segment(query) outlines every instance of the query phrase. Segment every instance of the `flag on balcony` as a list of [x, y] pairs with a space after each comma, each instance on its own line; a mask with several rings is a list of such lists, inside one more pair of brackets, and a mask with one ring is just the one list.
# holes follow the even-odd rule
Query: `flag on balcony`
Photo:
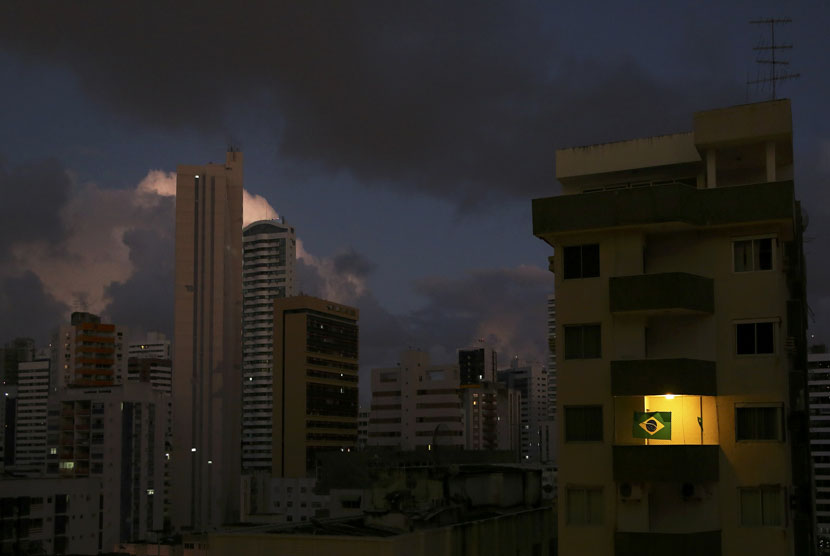
[[671, 412], [634, 412], [633, 435], [636, 438], [647, 438], [665, 440], [671, 440]]

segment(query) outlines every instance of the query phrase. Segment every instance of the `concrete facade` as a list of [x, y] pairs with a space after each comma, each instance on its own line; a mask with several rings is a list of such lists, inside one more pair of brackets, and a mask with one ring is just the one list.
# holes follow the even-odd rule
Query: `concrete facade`
[[[806, 392], [806, 311], [801, 212], [792, 184], [792, 133], [789, 101], [782, 100], [698, 113], [691, 133], [557, 151], [557, 175], [565, 190], [563, 196], [533, 200], [534, 233], [554, 248], [549, 267], [555, 272], [559, 435], [559, 553], [565, 556], [583, 554], [810, 554], [814, 552]], [[662, 421], [645, 428], [648, 412], [659, 412]]]
[[505, 384], [508, 389], [518, 392], [520, 401], [518, 426], [520, 447], [519, 454], [521, 461], [527, 463], [540, 463], [542, 459], [543, 424], [549, 421], [551, 416], [551, 410], [549, 406], [549, 388], [547, 371], [541, 363], [535, 362], [523, 362], [516, 357], [511, 362], [510, 367], [498, 372], [499, 381]]
[[273, 360], [273, 300], [295, 295], [294, 269], [296, 260], [296, 240], [294, 228], [273, 220], [264, 220], [251, 223], [243, 229], [243, 372], [242, 395], [242, 472], [271, 472], [272, 450], [273, 384], [272, 380]]
[[179, 529], [205, 531], [239, 519], [239, 481], [235, 478], [240, 476], [241, 385], [242, 259], [242, 220], [243, 154], [230, 149], [224, 163], [199, 166], [179, 166], [177, 170], [173, 366], [175, 370], [172, 387], [174, 417], [171, 484], [173, 491], [173, 525]]
[[820, 544], [830, 550], [830, 500], [830, 353], [809, 353], [808, 358], [808, 372], [810, 407], [810, 432], [815, 484], [815, 508], [816, 532], [820, 539]]
[[51, 386], [53, 391], [59, 391], [69, 387], [110, 386], [122, 384], [126, 380], [128, 359], [125, 331], [122, 327], [102, 322], [99, 316], [84, 312], [74, 312], [71, 316], [70, 324], [60, 326], [52, 341], [52, 375]]
[[45, 471], [48, 401], [50, 381], [50, 358], [42, 357], [30, 362], [23, 362], [18, 364], [18, 389], [16, 405], [16, 416], [14, 428], [15, 440], [15, 453], [13, 470], [16, 474], [39, 475]]

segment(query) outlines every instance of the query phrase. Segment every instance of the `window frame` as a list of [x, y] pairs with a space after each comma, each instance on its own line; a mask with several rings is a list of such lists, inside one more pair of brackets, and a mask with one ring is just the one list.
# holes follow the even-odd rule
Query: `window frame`
[[[775, 402], [739, 402], [735, 404], [734, 413], [734, 426], [735, 440], [736, 444], [751, 443], [782, 443], [786, 441], [786, 437], [785, 408], [783, 403]], [[777, 409], [778, 415], [776, 420], [778, 425], [777, 438], [739, 438], [738, 423], [739, 423], [738, 412], [742, 409]]]
[[[565, 521], [568, 526], [587, 527], [600, 527], [604, 525], [605, 519], [605, 497], [603, 485], [567, 485], [565, 492]], [[577, 493], [581, 493], [584, 498], [585, 515], [583, 516], [584, 520], [575, 520], [569, 509], [571, 496]], [[599, 518], [598, 522], [592, 522], [590, 518], [592, 513], [588, 510], [589, 496], [590, 492], [599, 493], [599, 506], [597, 514]]]
[[[578, 405], [567, 405], [563, 406], [563, 413], [564, 417], [563, 422], [563, 438], [565, 442], [569, 444], [590, 443], [604, 443], [604, 409], [602, 404], [580, 404]], [[568, 431], [568, 424], [570, 420], [568, 417], [569, 410], [587, 410], [590, 409], [598, 409], [600, 425], [599, 430], [599, 438], [584, 439], [570, 438]]]
[[[777, 234], [762, 234], [749, 236], [733, 237], [731, 243], [732, 247], [731, 251], [732, 257], [732, 274], [740, 274], [762, 272], [771, 272], [777, 270], [777, 256], [779, 251], [778, 244], [778, 238]], [[771, 267], [768, 269], [758, 269], [754, 268], [747, 270], [737, 270], [736, 265], [736, 255], [735, 251], [737, 243], [749, 241], [753, 250], [753, 255], [751, 259], [754, 265], [754, 241], [764, 239], [771, 239]]]
[[[563, 325], [563, 360], [569, 361], [591, 359], [602, 359], [602, 324], [598, 322], [587, 323]], [[596, 327], [599, 329], [598, 342], [598, 353], [594, 356], [586, 356], [585, 352], [584, 329], [587, 327]], [[580, 329], [580, 355], [576, 357], [569, 356], [568, 344], [568, 330]]]
[[[779, 331], [780, 326], [781, 319], [777, 317], [773, 318], [747, 319], [733, 320], [733, 356], [738, 357], [768, 357], [777, 355], [779, 351], [777, 347], [780, 332]], [[738, 326], [755, 325], [754, 339], [755, 351], [752, 353], [739, 353]], [[772, 351], [768, 352], [758, 353], [758, 335], [757, 324], [772, 324]]]
[[[571, 280], [597, 278], [601, 276], [600, 251], [600, 245], [597, 241], [593, 243], [566, 245], [562, 245], [562, 280]], [[586, 247], [596, 247], [596, 274], [586, 276], [584, 270], [585, 266], [584, 263], [585, 259], [584, 252]], [[568, 268], [566, 251], [570, 249], [579, 249], [579, 268], [578, 275], [568, 275]]]
[[[778, 484], [764, 484], [753, 486], [742, 486], [738, 487], [737, 506], [738, 504], [738, 526], [744, 528], [786, 528], [788, 524], [787, 489], [784, 485]], [[745, 492], [756, 492], [760, 495], [759, 499], [761, 503], [760, 512], [761, 523], [757, 524], [749, 524], [745, 523], [744, 514], [744, 507], [742, 501], [742, 494]], [[778, 503], [781, 519], [780, 523], [768, 524], [763, 523], [765, 519], [763, 501], [763, 494], [765, 490], [768, 491], [776, 490], [779, 496]]]

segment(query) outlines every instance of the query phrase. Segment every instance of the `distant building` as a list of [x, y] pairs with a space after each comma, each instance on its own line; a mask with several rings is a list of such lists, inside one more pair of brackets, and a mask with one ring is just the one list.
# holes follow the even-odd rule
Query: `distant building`
[[46, 458], [47, 422], [50, 381], [50, 359], [47, 352], [39, 355], [32, 361], [19, 363], [15, 427], [15, 443], [13, 468], [14, 474], [32, 476], [44, 474]]
[[0, 554], [30, 555], [45, 554], [96, 554], [114, 550], [115, 546], [106, 544], [106, 535], [101, 525], [103, 492], [101, 479], [92, 477], [81, 479], [34, 478], [7, 478], [0, 482]]
[[556, 302], [554, 294], [547, 297], [547, 328], [548, 348], [547, 371], [548, 390], [549, 394], [548, 401], [548, 409], [550, 418], [555, 420], [557, 412], [557, 394], [556, 339]]
[[464, 448], [468, 450], [510, 450], [517, 454], [520, 452], [521, 434], [519, 427], [521, 407], [521, 395], [518, 391], [498, 382], [481, 382], [474, 386], [462, 386], [459, 391], [464, 419]]
[[17, 376], [18, 364], [22, 362], [27, 362], [33, 359], [35, 352], [34, 340], [30, 338], [17, 338], [6, 343], [3, 348], [0, 348], [0, 384], [5, 385], [15, 385], [17, 382]]
[[54, 392], [70, 387], [108, 386], [121, 385], [127, 378], [127, 345], [125, 339], [125, 331], [122, 327], [102, 322], [99, 316], [85, 312], [74, 312], [71, 316], [70, 324], [60, 326], [52, 341], [52, 374], [51, 387]]
[[128, 384], [119, 387], [86, 389], [78, 388], [67, 390], [50, 400], [47, 443], [47, 472], [49, 476], [70, 479], [91, 477], [101, 479], [103, 487], [102, 515], [100, 519], [103, 546], [112, 547], [120, 541], [146, 540], [151, 532], [163, 529], [163, 502], [165, 494], [164, 469], [164, 436], [167, 425], [167, 412], [162, 394], [153, 390], [149, 384]]
[[357, 446], [358, 424], [358, 310], [352, 307], [308, 296], [287, 297], [274, 300], [273, 393], [274, 406], [273, 429], [273, 455], [272, 476], [284, 478], [298, 478], [314, 475], [317, 454], [328, 451], [353, 449]]
[[158, 332], [148, 332], [144, 338], [139, 340], [133, 339], [128, 347], [128, 356], [142, 359], [146, 358], [165, 359], [172, 359], [171, 343], [164, 333]]
[[519, 423], [521, 448], [520, 452], [521, 460], [527, 463], [537, 463], [541, 462], [542, 424], [549, 420], [549, 401], [548, 378], [544, 366], [538, 362], [526, 363], [515, 357], [511, 362], [510, 368], [498, 371], [499, 381], [507, 385], [507, 387], [520, 393], [520, 402]]
[[272, 422], [274, 409], [273, 398], [273, 303], [275, 299], [295, 296], [295, 284], [296, 240], [294, 228], [273, 220], [262, 220], [251, 223], [243, 229], [243, 326], [242, 421], [242, 472], [263, 472], [270, 473], [272, 464]]
[[243, 153], [230, 149], [223, 163], [200, 166], [179, 166], [177, 170], [173, 362], [173, 406], [175, 413], [173, 433], [172, 474], [173, 526], [201, 532], [239, 519], [241, 461], [241, 409], [242, 341], [242, 229]]
[[560, 454], [558, 467], [559, 555], [702, 554], [810, 555], [815, 553], [807, 384], [806, 326], [807, 317], [802, 210], [794, 191], [792, 112], [789, 99], [697, 112], [690, 132], [558, 150], [556, 154], [556, 176], [562, 186], [562, 195], [533, 200], [533, 233], [553, 247], [550, 267], [555, 275]]
[[359, 409], [358, 416], [358, 448], [364, 448], [368, 443], [368, 431], [370, 415], [369, 410]]
[[819, 537], [825, 537], [825, 545], [830, 538], [830, 353], [809, 353], [808, 358], [808, 379], [810, 410], [810, 431], [815, 487], [815, 516], [817, 533]]
[[16, 385], [3, 385], [2, 398], [0, 398], [0, 471], [4, 471], [8, 468], [14, 465], [16, 448], [16, 433], [17, 403], [18, 389]]
[[497, 360], [497, 354], [492, 347], [486, 346], [474, 347], [458, 350], [458, 364], [460, 376], [460, 384], [463, 386], [475, 385], [484, 382], [493, 382], [496, 380]]

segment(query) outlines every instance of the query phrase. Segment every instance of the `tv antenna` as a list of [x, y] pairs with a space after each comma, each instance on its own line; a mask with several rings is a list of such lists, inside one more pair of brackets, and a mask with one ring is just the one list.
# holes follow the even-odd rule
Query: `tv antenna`
[[[767, 18], [763, 19], [751, 20], [748, 23], [756, 25], [769, 25], [770, 41], [768, 45], [762, 43], [752, 49], [758, 52], [758, 57], [755, 62], [761, 66], [769, 66], [768, 76], [754, 80], [747, 80], [746, 85], [752, 85], [771, 84], [772, 101], [776, 99], [776, 86], [777, 82], [786, 80], [799, 78], [800, 74], [796, 73], [778, 72], [778, 66], [789, 66], [789, 60], [782, 60], [777, 51], [786, 50], [790, 50], [794, 47], [792, 43], [776, 43], [775, 33], [776, 25], [790, 24], [793, 21], [789, 18]], [[764, 58], [764, 54], [768, 54], [768, 58]]]

